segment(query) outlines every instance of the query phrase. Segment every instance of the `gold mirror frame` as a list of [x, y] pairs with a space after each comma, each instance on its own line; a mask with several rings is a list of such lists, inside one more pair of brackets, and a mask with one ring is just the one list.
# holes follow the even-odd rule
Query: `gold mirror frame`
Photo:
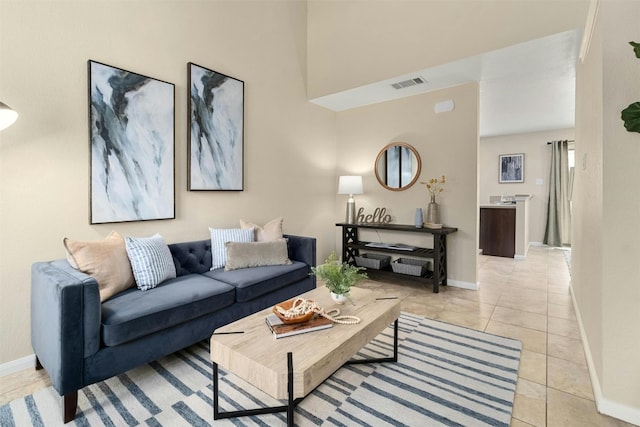
[[[408, 144], [400, 142], [393, 142], [384, 147], [379, 153], [375, 161], [374, 167], [376, 177], [381, 186], [392, 191], [403, 191], [411, 187], [418, 180], [421, 170], [421, 159], [416, 149], [412, 146]], [[392, 169], [392, 175], [389, 174], [389, 169]], [[411, 173], [409, 177], [405, 176], [407, 173]], [[408, 154], [411, 159], [406, 159]], [[403, 165], [403, 159], [405, 160]]]

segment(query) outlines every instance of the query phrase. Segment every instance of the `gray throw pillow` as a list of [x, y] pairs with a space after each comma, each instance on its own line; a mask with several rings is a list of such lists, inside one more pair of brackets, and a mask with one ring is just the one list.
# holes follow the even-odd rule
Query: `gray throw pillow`
[[227, 258], [225, 246], [227, 242], [254, 242], [254, 228], [244, 229], [216, 229], [210, 227], [212, 260], [212, 264], [211, 271], [225, 266]]
[[227, 271], [244, 268], [275, 265], [287, 265], [292, 263], [288, 256], [287, 241], [283, 238], [278, 240], [259, 242], [242, 243], [238, 242], [227, 242], [225, 245], [227, 252], [227, 258], [225, 266], [225, 271]]

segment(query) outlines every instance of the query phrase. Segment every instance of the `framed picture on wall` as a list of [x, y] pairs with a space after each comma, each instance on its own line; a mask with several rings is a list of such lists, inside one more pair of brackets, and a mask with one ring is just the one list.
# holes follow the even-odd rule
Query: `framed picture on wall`
[[524, 183], [524, 154], [505, 154], [503, 155], [499, 155], [499, 183]]
[[173, 84], [97, 62], [88, 60], [89, 84], [90, 191], [90, 224], [167, 219], [175, 219], [175, 154], [175, 88]]
[[188, 85], [189, 89], [188, 104], [188, 171], [187, 186], [190, 191], [204, 190], [215, 191], [243, 191], [244, 89], [245, 82], [192, 63], [188, 63]]

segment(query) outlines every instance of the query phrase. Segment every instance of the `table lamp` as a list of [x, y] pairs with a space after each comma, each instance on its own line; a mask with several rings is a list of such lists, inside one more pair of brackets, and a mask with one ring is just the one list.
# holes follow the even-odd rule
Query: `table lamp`
[[353, 197], [354, 194], [363, 194], [362, 176], [339, 176], [339, 183], [338, 194], [349, 194], [349, 198], [347, 202], [346, 211], [346, 223], [352, 224], [356, 222], [356, 212], [355, 201]]

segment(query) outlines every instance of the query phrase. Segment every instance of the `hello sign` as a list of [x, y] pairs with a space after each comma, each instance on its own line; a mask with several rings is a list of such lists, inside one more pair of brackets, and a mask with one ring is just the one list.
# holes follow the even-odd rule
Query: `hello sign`
[[391, 222], [391, 216], [386, 213], [386, 208], [376, 208], [373, 214], [364, 215], [364, 208], [359, 208], [356, 220], [357, 223], [363, 223], [382, 224], [386, 224]]

